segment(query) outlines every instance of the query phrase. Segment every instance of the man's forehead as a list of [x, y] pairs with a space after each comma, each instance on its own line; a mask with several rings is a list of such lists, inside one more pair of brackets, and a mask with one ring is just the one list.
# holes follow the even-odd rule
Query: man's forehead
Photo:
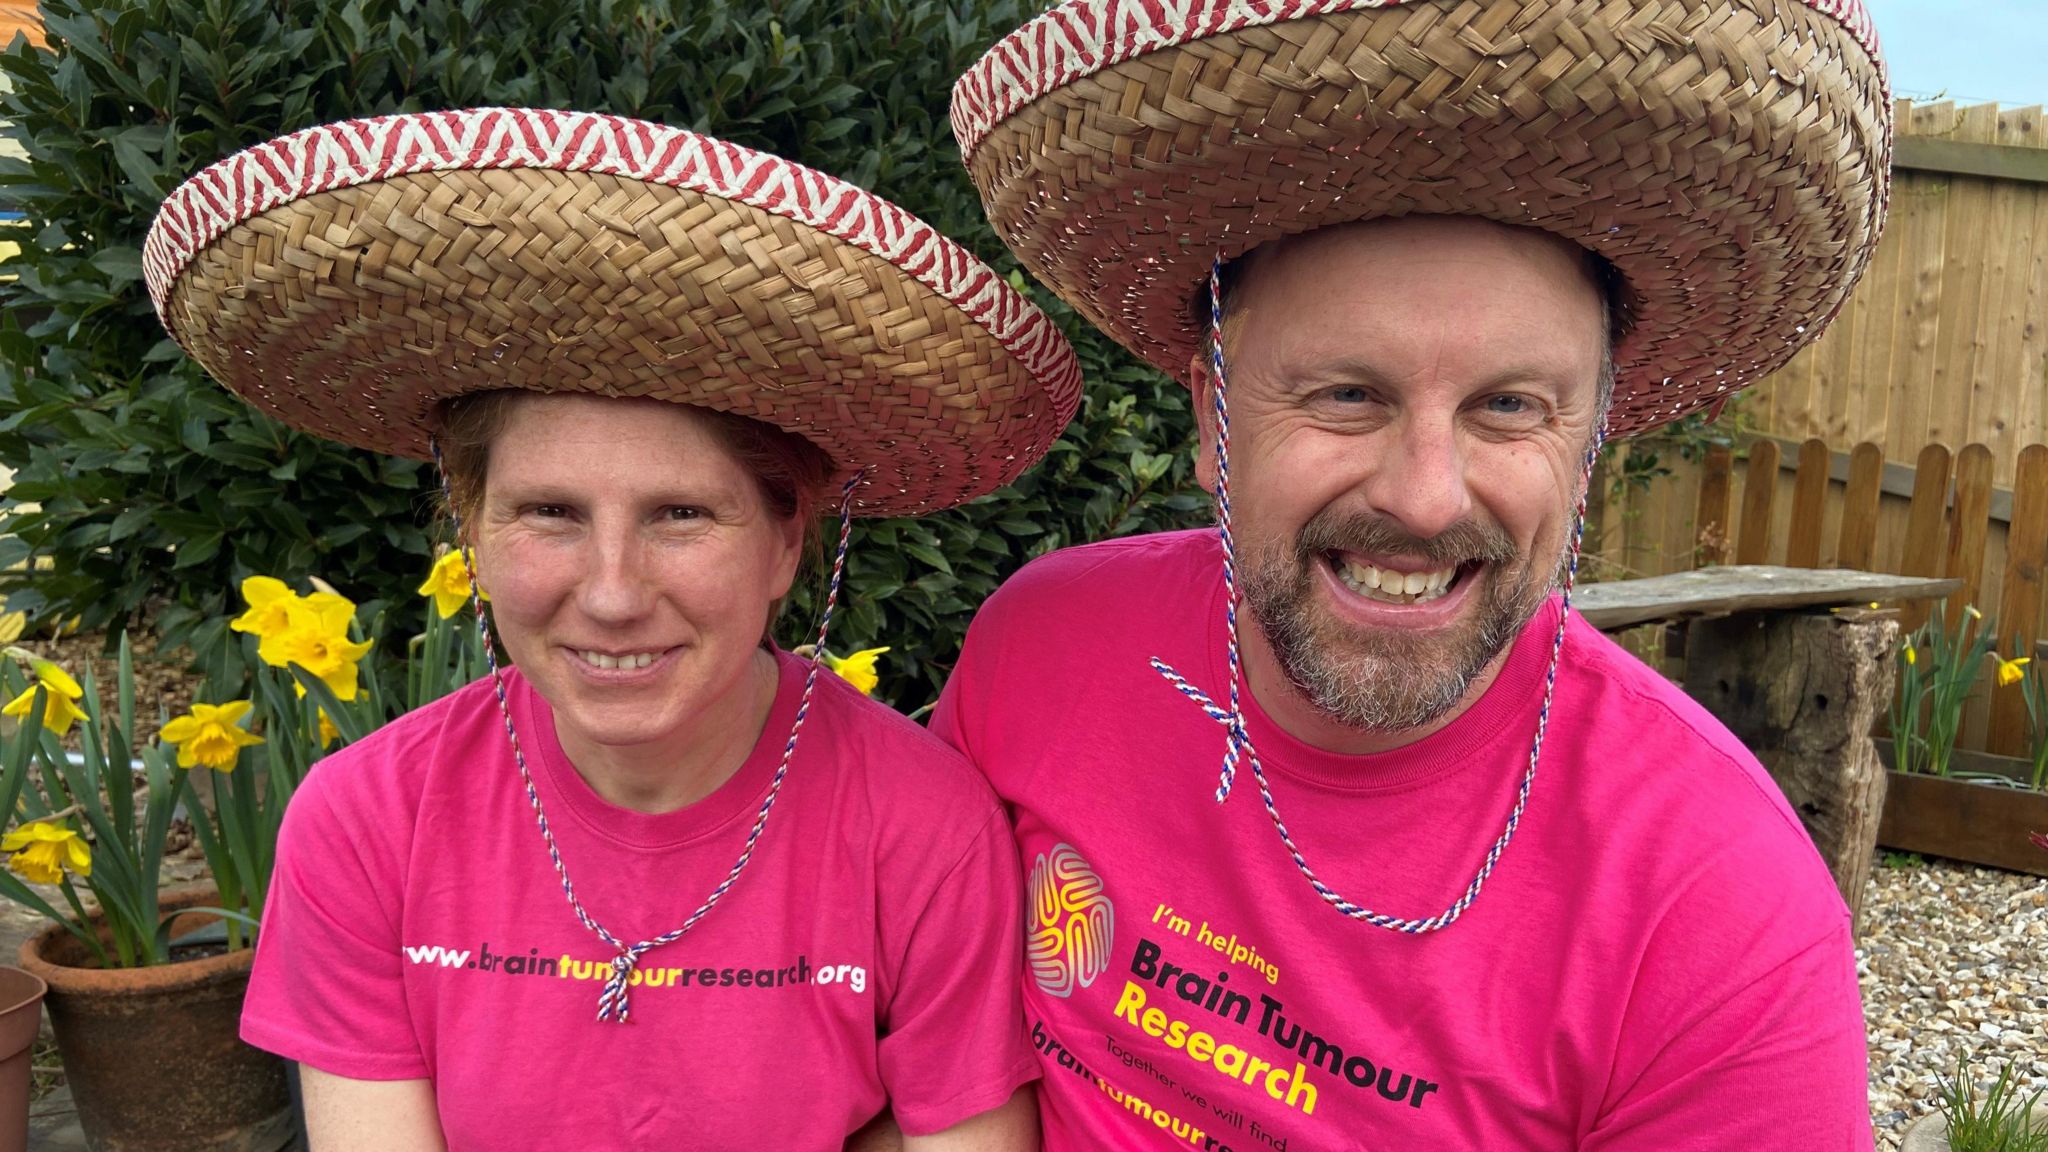
[[1403, 263], [1452, 259], [1486, 262], [1538, 264], [1590, 274], [1594, 254], [1567, 239], [1539, 229], [1504, 224], [1476, 216], [1410, 216], [1373, 219], [1315, 229], [1264, 243], [1225, 266], [1241, 284], [1256, 271], [1271, 270], [1290, 279], [1306, 278], [1312, 281], [1343, 274], [1337, 262], [1354, 267], [1378, 262]]
[[[1625, 289], [1612, 265], [1593, 252], [1555, 234], [1468, 216], [1411, 216], [1350, 223], [1301, 233], [1269, 242], [1224, 265], [1219, 277], [1228, 328], [1237, 329], [1261, 296], [1281, 296], [1291, 312], [1361, 295], [1372, 299], [1375, 311], [1396, 311], [1418, 294], [1427, 296], [1451, 271], [1478, 272], [1478, 283], [1491, 288], [1514, 278], [1569, 308], [1587, 298], [1600, 310], [1609, 344], [1618, 343], [1626, 328]], [[1208, 328], [1208, 284], [1202, 284], [1194, 301], [1196, 320]], [[1509, 311], [1519, 312], [1526, 299], [1519, 295], [1508, 301]], [[1504, 314], [1490, 319], [1511, 320]]]

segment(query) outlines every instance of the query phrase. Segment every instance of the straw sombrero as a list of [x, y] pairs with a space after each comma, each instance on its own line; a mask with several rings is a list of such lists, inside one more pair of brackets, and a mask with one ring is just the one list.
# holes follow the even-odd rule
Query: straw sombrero
[[1030, 271], [1121, 343], [1168, 373], [1184, 375], [1201, 333], [1188, 307], [1214, 258], [1232, 259], [1268, 240], [1337, 223], [1406, 214], [1464, 214], [1549, 230], [1609, 258], [1625, 279], [1633, 330], [1616, 351], [1619, 386], [1611, 432], [1636, 432], [1718, 399], [1780, 366], [1835, 315], [1870, 256], [1886, 211], [1891, 123], [1885, 71], [1861, 0], [1264, 0], [1069, 0], [1002, 40], [955, 85], [953, 129], [995, 229]]
[[202, 170], [165, 201], [144, 245], [145, 276], [160, 318], [179, 343], [221, 383], [290, 426], [375, 451], [424, 459], [440, 401], [470, 392], [509, 387], [655, 397], [753, 416], [807, 437], [831, 455], [841, 479], [868, 470], [855, 510], [865, 514], [911, 514], [968, 500], [1009, 482], [1046, 451], [1077, 407], [1081, 374], [1069, 346], [1047, 318], [974, 257], [905, 211], [852, 185], [788, 161], [683, 130], [608, 116], [559, 111], [484, 109], [380, 117], [310, 129], [263, 144]]

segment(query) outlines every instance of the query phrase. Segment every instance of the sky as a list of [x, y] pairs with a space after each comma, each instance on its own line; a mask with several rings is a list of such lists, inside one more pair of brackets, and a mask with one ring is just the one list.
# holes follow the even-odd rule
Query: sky
[[1863, 0], [1876, 25], [1896, 96], [1924, 99], [1940, 94], [1964, 104], [1995, 101], [2008, 106], [2048, 104], [2048, 0]]

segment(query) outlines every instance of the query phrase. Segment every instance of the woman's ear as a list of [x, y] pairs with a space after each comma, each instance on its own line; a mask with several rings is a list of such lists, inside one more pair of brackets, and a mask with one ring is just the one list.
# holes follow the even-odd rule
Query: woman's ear
[[773, 587], [777, 590], [773, 598], [778, 601], [790, 595], [797, 574], [800, 569], [809, 535], [811, 517], [801, 512], [785, 519], [776, 519], [778, 555], [774, 559]]

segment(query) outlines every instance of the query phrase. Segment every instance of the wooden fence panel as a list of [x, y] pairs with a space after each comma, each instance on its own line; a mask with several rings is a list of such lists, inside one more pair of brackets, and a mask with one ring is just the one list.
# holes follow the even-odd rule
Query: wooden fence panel
[[[1998, 613], [1994, 617], [1998, 632], [1996, 647], [2010, 659], [2031, 653], [2038, 634], [2044, 582], [2044, 568], [2048, 568], [2048, 445], [2032, 444], [2023, 450], [2017, 463], [2011, 524]], [[2023, 691], [2017, 685], [1994, 689], [1986, 750], [1997, 754], [2020, 755], [2027, 751], [2028, 719]]]
[[1763, 440], [1750, 445], [1744, 485], [1744, 495], [1734, 561], [1739, 564], [1760, 564], [1769, 562], [1773, 505], [1778, 482], [1779, 450], [1774, 442]]
[[[2020, 276], [2023, 285], [2019, 298], [2032, 302], [2033, 314], [2020, 328], [2013, 362], [2019, 395], [2010, 414], [2020, 443], [2048, 442], [2048, 389], [2041, 386], [2048, 378], [2048, 320], [2039, 310], [2048, 305], [2048, 185], [2034, 185], [2030, 190], [2031, 210], [2021, 209], [2019, 228], [2031, 236], [2031, 249]], [[2036, 147], [2048, 148], [2048, 113], [2039, 107], [2031, 109], [2033, 142]]]
[[1962, 579], [1962, 586], [1948, 601], [1948, 620], [1955, 621], [1966, 606], [1976, 606], [1981, 594], [1994, 466], [1990, 451], [1984, 445], [1973, 443], [1965, 447], [1956, 457], [1955, 508], [1944, 565], [1944, 574]]
[[[2022, 452], [2026, 482], [2008, 490], [1990, 479], [2001, 468], [1982, 443], [1953, 456], [1942, 444], [1924, 445], [1912, 469], [1886, 461], [1878, 444], [1865, 442], [1849, 453], [1829, 452], [1818, 515], [1813, 498], [1821, 457], [1805, 444], [1797, 451], [1805, 466], [1787, 465], [1788, 446], [1765, 439], [1752, 444], [1741, 461], [1725, 450], [1709, 450], [1696, 460], [1669, 459], [1669, 474], [1607, 500], [1605, 551], [1587, 572], [1604, 579], [1666, 574], [1714, 562], [1810, 561], [1812, 524], [1819, 522], [1834, 551], [1821, 554], [1820, 563], [1917, 575], [1954, 575], [1966, 585], [1953, 606], [1974, 605], [1996, 623], [2001, 654], [2028, 651], [2048, 628], [2048, 444]], [[2027, 735], [2022, 698], [1980, 689], [1967, 705], [1958, 746], [1967, 750], [2022, 751]], [[1914, 602], [1897, 606], [1908, 629], [1923, 624], [1933, 605]]]
[[[1941, 327], [1943, 275], [1950, 179], [1944, 176], [1898, 184], [1886, 230], [1899, 229], [1903, 284], [1892, 317], [1889, 366], [1885, 381], [1892, 391], [1886, 446], [1888, 456], [1902, 458], [1920, 444], [1941, 438], [1930, 434], [1936, 340]], [[1911, 107], [1902, 129], [1915, 135], [1935, 135], [1950, 129], [1956, 118], [1951, 101], [1931, 105]]]
[[1785, 553], [1785, 565], [1793, 567], [1818, 568], [1829, 484], [1830, 453], [1826, 441], [1810, 437], [1800, 447]]
[[[2020, 393], [2030, 390], [2024, 373], [2016, 373], [2024, 330], [2031, 321], [2048, 320], [2048, 299], [2026, 297], [2026, 272], [2036, 246], [2048, 242], [2048, 235], [2036, 235], [2033, 228], [2034, 204], [2042, 186], [2015, 180], [1980, 181], [1989, 187], [1988, 212], [1978, 228], [1991, 238], [1986, 254], [1969, 371], [1970, 395], [1969, 427], [1971, 438], [1983, 441], [1992, 452], [2000, 480], [2015, 476], [2021, 444], [2019, 425]], [[2041, 108], [1999, 110], [1994, 114], [1990, 143], [2023, 147], [2041, 145]]]
[[1733, 540], [1730, 536], [1733, 459], [1731, 448], [1715, 444], [1705, 452], [1695, 516], [1698, 563], [1703, 566], [1725, 563]]
[[[1891, 459], [1905, 461], [1930, 439], [1957, 445], [1981, 441], [1993, 452], [1995, 483], [2009, 486], [2021, 446], [2048, 441], [2048, 184], [2022, 167], [1987, 176], [1949, 167], [1949, 161], [1924, 156], [1893, 171], [1890, 215], [1883, 236], [1856, 289], [1823, 336], [1737, 403], [1747, 422], [1763, 434], [1796, 441], [1818, 434], [1839, 452], [1867, 439], [1880, 445]], [[1894, 104], [1900, 140], [1922, 138], [1964, 149], [1998, 147], [2012, 154], [2048, 155], [2048, 118], [2040, 107], [2007, 108], [1901, 101]]]
[[[1941, 574], [1944, 556], [1943, 543], [1952, 460], [1948, 449], [1939, 443], [1926, 445], [1920, 452], [1915, 464], [1915, 482], [1899, 561], [1894, 570], [1903, 575], [1934, 576]], [[1901, 606], [1902, 631], [1910, 632], [1924, 622], [1929, 612], [1928, 603], [1921, 601]]]
[[[1936, 306], [1941, 314], [1934, 355], [1926, 382], [1931, 391], [1928, 425], [1915, 431], [1929, 439], [1959, 444], [1974, 441], [1984, 433], [1970, 421], [1977, 356], [1977, 326], [1984, 307], [1990, 252], [2009, 243], [2008, 235], [1993, 235], [1988, 225], [1994, 213], [1995, 180], [1959, 176], [1950, 178], [1946, 217], [1945, 258]], [[1948, 139], [1973, 143], [1993, 143], [1996, 137], [1997, 105], [1979, 104], [1960, 109]]]
[[1843, 498], [1839, 535], [1834, 563], [1838, 567], [1861, 570], [1874, 570], [1880, 510], [1882, 499], [1883, 449], [1868, 441], [1857, 444], [1851, 455], [1850, 472]]

